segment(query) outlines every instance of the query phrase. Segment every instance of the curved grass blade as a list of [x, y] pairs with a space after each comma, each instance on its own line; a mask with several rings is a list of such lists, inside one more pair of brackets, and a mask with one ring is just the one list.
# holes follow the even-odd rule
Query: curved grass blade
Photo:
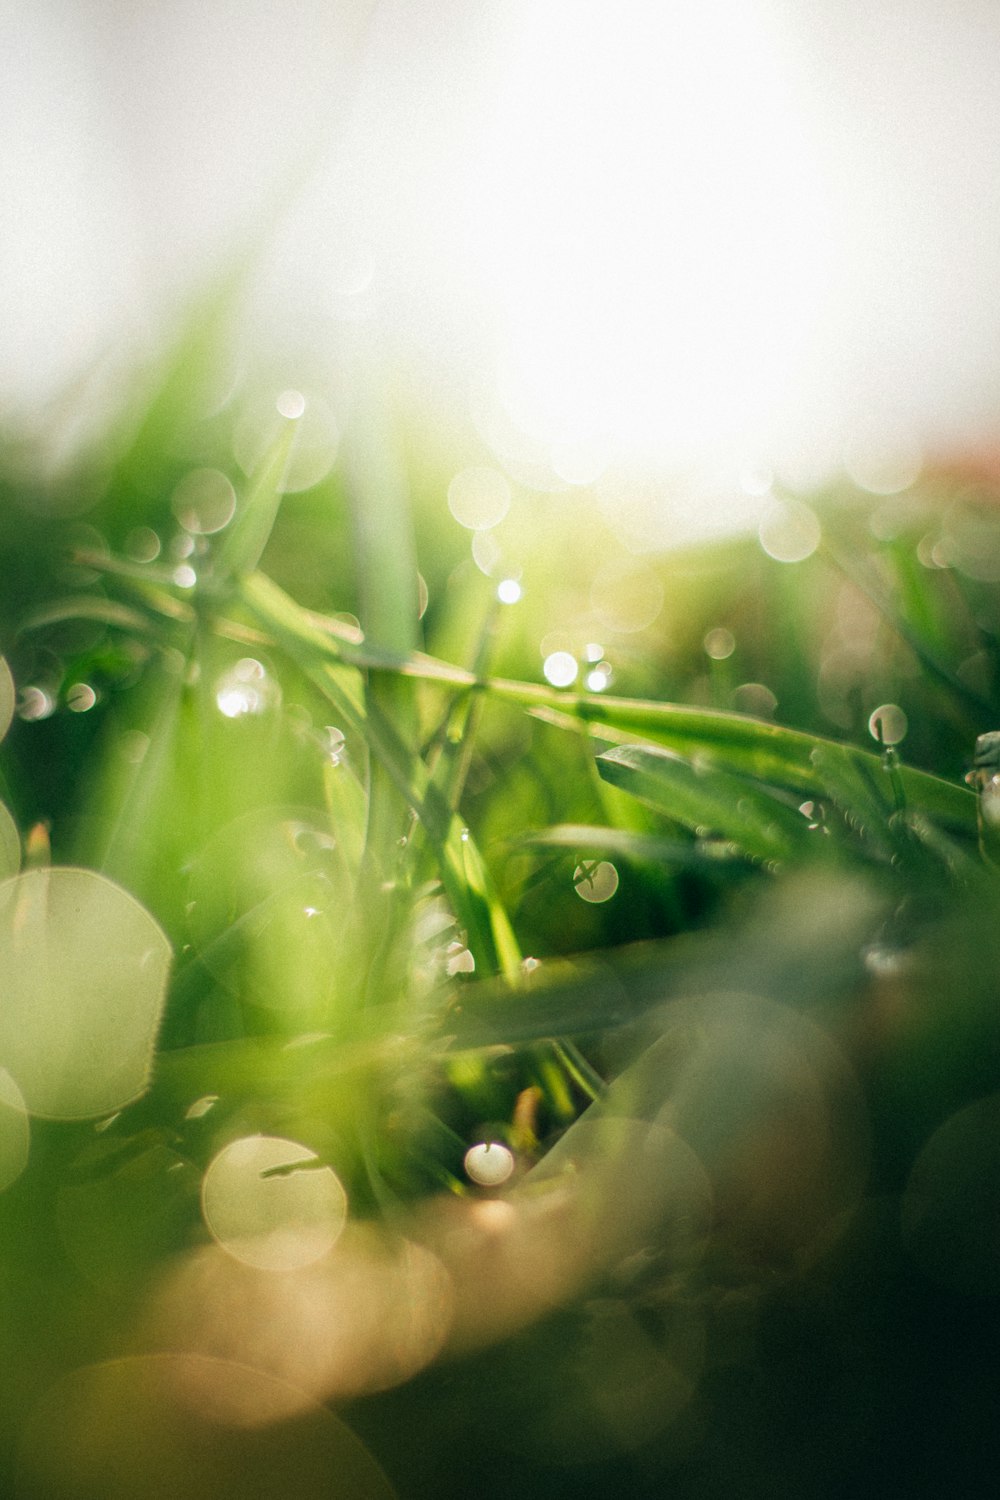
[[650, 864], [668, 865], [708, 872], [731, 869], [733, 865], [743, 863], [738, 851], [724, 844], [707, 847], [691, 842], [611, 827], [563, 824], [525, 834], [515, 842], [518, 847], [590, 852]]
[[[547, 721], [568, 728], [584, 724], [604, 738], [622, 743], [648, 741], [689, 758], [699, 756], [707, 765], [810, 796], [823, 795], [824, 781], [813, 760], [814, 750], [826, 757], [826, 773], [834, 760], [879, 774], [882, 759], [875, 753], [809, 733], [722, 710], [601, 695], [571, 695], [545, 685], [498, 678], [477, 679], [475, 674], [419, 653], [404, 657], [351, 640], [322, 618], [297, 609], [285, 595], [287, 604], [300, 616], [315, 650], [326, 660], [348, 662], [363, 669], [374, 667], [459, 688], [479, 687], [496, 698], [519, 704]], [[976, 797], [967, 787], [904, 765], [897, 772], [908, 805], [970, 837], [976, 832]], [[269, 616], [275, 605], [272, 585], [254, 578], [247, 599], [261, 624], [269, 628]]]
[[[398, 455], [398, 445], [381, 401], [373, 395], [370, 372], [357, 360], [353, 370], [354, 398], [345, 440], [345, 465], [353, 543], [354, 569], [359, 591], [359, 611], [366, 636], [392, 652], [407, 655], [416, 648], [419, 615], [417, 566], [407, 483]], [[407, 806], [384, 763], [377, 757], [370, 763], [366, 859], [375, 880], [385, 877], [391, 869], [407, 819]], [[371, 669], [365, 684], [366, 702], [399, 728], [402, 742], [414, 739], [416, 720], [412, 695], [396, 674]]]
[[[853, 761], [829, 753], [829, 746], [815, 746], [812, 758], [826, 795], [845, 817], [849, 826], [863, 841], [883, 858], [889, 859], [895, 851], [895, 842], [888, 821], [895, 809], [891, 796], [892, 790], [884, 763], [872, 769], [867, 763]], [[899, 776], [899, 768], [893, 767], [892, 776]], [[884, 786], [877, 781], [879, 776]]]
[[364, 702], [360, 677], [344, 668], [325, 633], [272, 582], [258, 573], [243, 582], [243, 599], [259, 621], [292, 653], [297, 663], [333, 705], [346, 724], [364, 740], [423, 825], [436, 853], [443, 885], [458, 921], [466, 929], [467, 941], [481, 973], [500, 973], [514, 981], [520, 974], [521, 955], [514, 932], [473, 839], [432, 781], [425, 765], [402, 741], [377, 704]]
[[26, 614], [19, 627], [23, 633], [72, 620], [87, 619], [141, 635], [155, 631], [154, 623], [143, 613], [117, 601], [94, 595], [72, 595], [40, 606]]
[[691, 829], [703, 829], [729, 840], [750, 855], [763, 860], [782, 860], [803, 849], [809, 834], [803, 815], [761, 786], [706, 764], [688, 762], [666, 749], [636, 745], [623, 745], [597, 756], [596, 766], [602, 778]]
[[556, 1036], [584, 1037], [652, 1020], [661, 1009], [695, 994], [735, 991], [774, 999], [805, 1009], [816, 1008], [854, 991], [866, 976], [864, 952], [890, 904], [864, 881], [815, 873], [767, 890], [741, 927], [675, 937], [662, 942], [632, 945], [605, 955], [541, 966], [516, 992], [491, 982], [463, 986], [460, 1003], [444, 1014], [439, 1026], [440, 1043], [452, 1051], [526, 1043]]
[[[557, 709], [542, 707], [537, 715], [569, 727], [582, 718], [601, 736], [625, 743], [645, 739], [685, 757], [698, 757], [703, 764], [809, 796], [822, 795], [832, 766], [872, 776], [881, 775], [881, 757], [875, 753], [808, 733], [724, 711], [637, 700], [599, 698], [562, 699]], [[908, 805], [917, 806], [926, 814], [971, 835], [975, 825], [975, 798], [967, 788], [914, 768], [902, 765], [897, 772]], [[506, 691], [509, 684], [492, 684], [504, 696], [515, 696]]]
[[297, 430], [295, 419], [286, 419], [274, 441], [265, 453], [251, 483], [243, 504], [226, 534], [215, 567], [215, 578], [241, 577], [254, 571], [267, 544], [282, 500], [282, 486]]

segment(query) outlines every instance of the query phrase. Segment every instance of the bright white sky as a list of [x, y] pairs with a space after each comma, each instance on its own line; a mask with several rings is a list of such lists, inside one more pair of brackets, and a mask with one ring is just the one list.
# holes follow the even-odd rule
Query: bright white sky
[[875, 0], [685, 0], [420, 0], [163, 0], [2, 0], [0, 44], [0, 411], [21, 422], [102, 353], [150, 337], [219, 252], [272, 205], [305, 161], [314, 169], [274, 248], [254, 323], [260, 340], [310, 341], [321, 358], [358, 335], [447, 403], [470, 408], [507, 458], [518, 445], [573, 480], [595, 475], [610, 456], [668, 467], [774, 467], [805, 480], [860, 453], [955, 450], [1000, 439], [1000, 8], [988, 0]]

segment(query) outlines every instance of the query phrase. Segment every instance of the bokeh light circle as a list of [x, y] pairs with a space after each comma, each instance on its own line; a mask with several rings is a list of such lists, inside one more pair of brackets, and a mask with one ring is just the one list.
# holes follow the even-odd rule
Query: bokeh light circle
[[221, 1248], [245, 1264], [265, 1270], [285, 1271], [308, 1265], [326, 1255], [341, 1234], [347, 1220], [347, 1195], [333, 1169], [320, 1164], [315, 1153], [295, 1141], [255, 1134], [230, 1143], [210, 1163], [202, 1183], [202, 1209], [205, 1222]]
[[466, 1152], [464, 1160], [465, 1170], [470, 1179], [478, 1185], [490, 1187], [499, 1186], [508, 1180], [514, 1171], [515, 1161], [513, 1153], [505, 1146], [496, 1142], [483, 1142], [473, 1146]]

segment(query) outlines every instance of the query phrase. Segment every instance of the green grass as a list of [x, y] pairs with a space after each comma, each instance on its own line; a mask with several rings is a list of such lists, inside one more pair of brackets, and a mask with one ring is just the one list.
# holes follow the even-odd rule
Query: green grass
[[[750, 537], [646, 561], [664, 584], [664, 612], [641, 632], [618, 631], [595, 615], [590, 585], [604, 560], [629, 558], [587, 496], [521, 496], [503, 538], [522, 565], [523, 600], [501, 607], [443, 503], [451, 464], [428, 440], [359, 411], [338, 465], [310, 491], [281, 497], [296, 424], [287, 420], [249, 478], [233, 465], [228, 413], [197, 422], [181, 397], [216, 337], [205, 318], [87, 465], [54, 481], [17, 454], [0, 477], [0, 641], [14, 678], [0, 683], [3, 742], [4, 998], [8, 1069], [22, 1091], [2, 1095], [3, 1471], [32, 1493], [127, 1494], [84, 1477], [82, 1422], [102, 1473], [137, 1420], [193, 1492], [223, 1452], [217, 1494], [245, 1493], [227, 1424], [179, 1437], [175, 1412], [196, 1372], [257, 1369], [243, 1400], [288, 1485], [346, 1459], [345, 1419], [408, 1497], [512, 1493], [712, 1496], [971, 1493], [996, 1453], [990, 1385], [999, 1290], [991, 1103], [1000, 1082], [996, 837], [964, 775], [1000, 711], [1000, 595], [961, 549], [968, 516], [942, 478], [890, 501], [844, 492], [813, 496], [825, 542], [803, 563], [777, 564]], [[220, 1231], [207, 1186], [227, 1146], [274, 1135], [313, 1155], [230, 1189], [232, 1214], [283, 1213], [280, 1182], [342, 1183], [349, 1207], [344, 1235], [307, 1264], [257, 1268], [238, 1233]], [[173, 951], [167, 993], [141, 991], [113, 887], [97, 884], [85, 942], [55, 906], [65, 865], [96, 871], [139, 901]], [[169, 497], [191, 467], [216, 467], [233, 481], [237, 514], [218, 534], [184, 538]], [[556, 689], [543, 680], [541, 643], [557, 635], [581, 657], [595, 635], [614, 671], [614, 691]], [[513, 1152], [515, 1175], [495, 1190], [469, 1179], [464, 1151], [484, 1139]], [[154, 1055], [119, 1077], [116, 1050], [141, 998], [157, 1037]], [[868, 719], [886, 703], [903, 709], [909, 729], [896, 748], [876, 743]], [[752, 683], [777, 701], [769, 720], [738, 712]], [[90, 1080], [103, 1104], [78, 1109], [66, 1078]], [[377, 1494], [380, 1482], [360, 1458], [354, 1494]], [[709, 656], [704, 641], [720, 629], [733, 637], [729, 656]], [[1000, 536], [1000, 511], [983, 507], [975, 533]], [[70, 1434], [43, 1461], [45, 1424]]]

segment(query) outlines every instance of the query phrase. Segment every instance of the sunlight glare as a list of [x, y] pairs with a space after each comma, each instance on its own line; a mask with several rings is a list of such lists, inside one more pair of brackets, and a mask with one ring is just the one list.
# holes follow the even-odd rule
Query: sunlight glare
[[821, 201], [781, 64], [780, 49], [763, 12], [723, 0], [696, 7], [639, 6], [625, 27], [610, 7], [579, 7], [564, 1], [535, 10], [518, 36], [492, 127], [476, 204], [482, 265], [495, 299], [497, 396], [512, 424], [547, 450], [553, 469], [571, 484], [590, 483], [604, 467], [605, 432], [624, 453], [696, 459], [721, 446], [742, 460], [776, 434], [788, 414], [822, 296], [828, 262]]

